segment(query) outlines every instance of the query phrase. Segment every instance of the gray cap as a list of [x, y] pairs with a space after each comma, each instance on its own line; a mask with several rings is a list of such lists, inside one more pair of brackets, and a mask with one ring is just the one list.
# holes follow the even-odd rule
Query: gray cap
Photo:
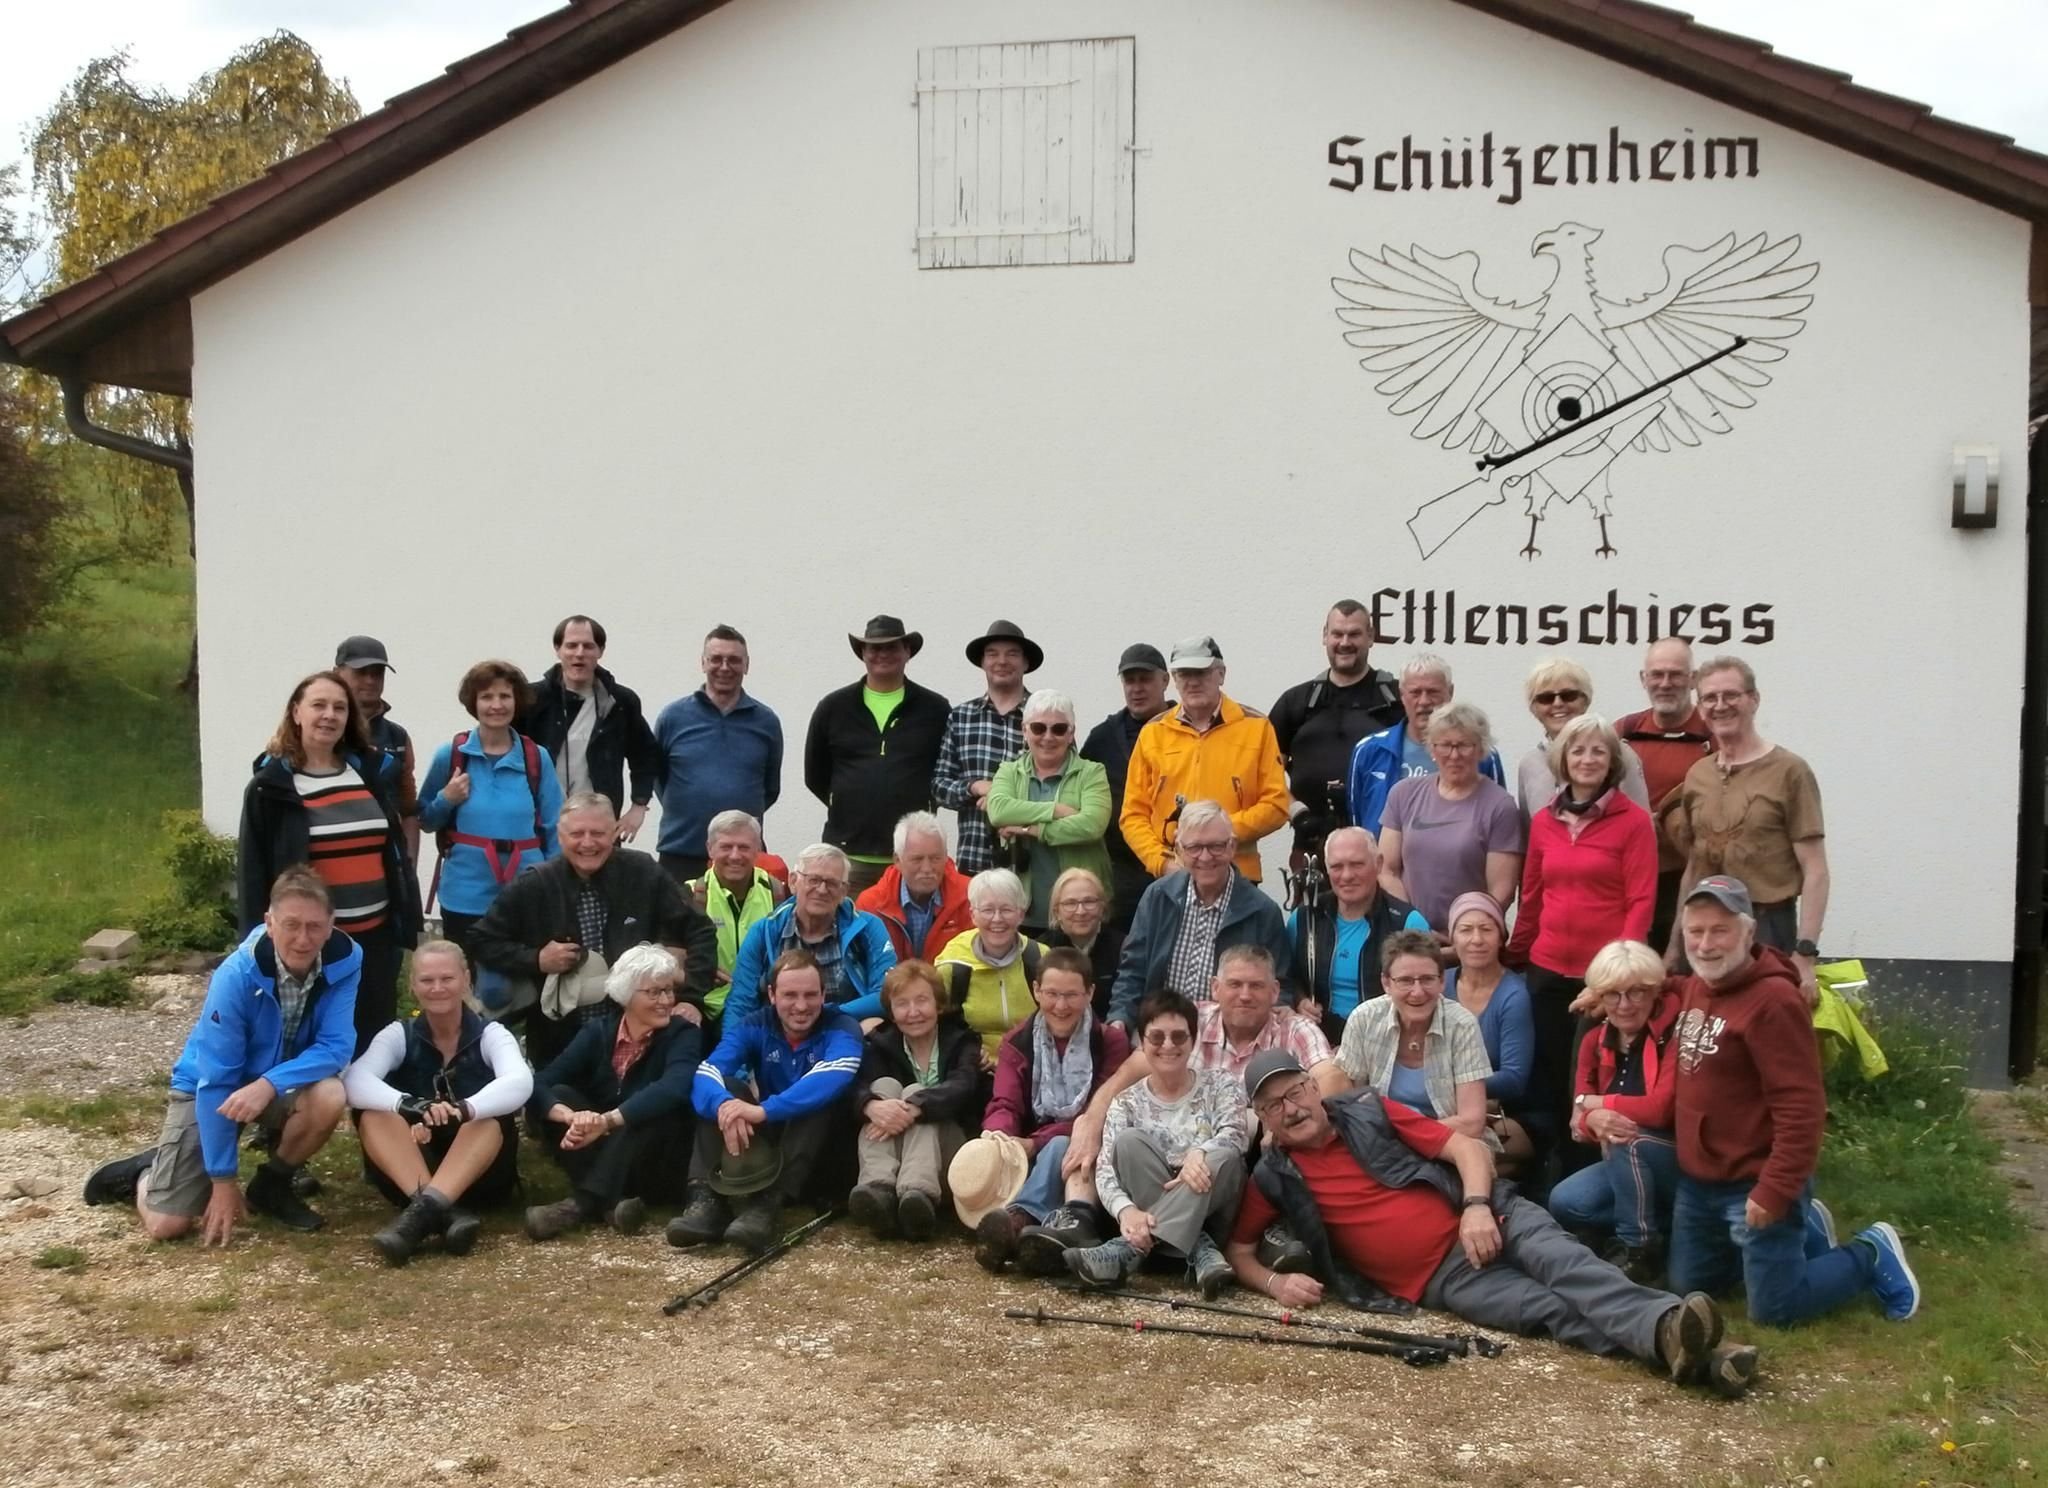
[[1196, 636], [1177, 641], [1172, 650], [1168, 669], [1175, 671], [1202, 671], [1222, 662], [1223, 656], [1214, 639], [1208, 636]]
[[1135, 643], [1125, 648], [1121, 655], [1117, 669], [1120, 675], [1134, 671], [1154, 671], [1163, 672], [1167, 670], [1166, 660], [1158, 648], [1146, 643]]
[[375, 666], [395, 670], [390, 664], [385, 646], [379, 639], [364, 635], [355, 635], [344, 640], [337, 648], [334, 666], [355, 669], [363, 669]]
[[1685, 903], [1689, 904], [1699, 899], [1711, 898], [1731, 913], [1753, 917], [1754, 913], [1750, 891], [1741, 880], [1725, 875], [1713, 875], [1699, 880], [1686, 895]]
[[1306, 1073], [1297, 1055], [1285, 1049], [1275, 1047], [1255, 1055], [1246, 1068], [1243, 1079], [1248, 1099], [1256, 1099], [1259, 1089], [1268, 1081], [1277, 1075]]

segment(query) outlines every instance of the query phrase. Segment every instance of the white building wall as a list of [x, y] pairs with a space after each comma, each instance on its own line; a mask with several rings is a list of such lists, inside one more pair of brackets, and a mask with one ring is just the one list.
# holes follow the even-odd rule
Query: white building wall
[[[1264, 707], [1319, 664], [1320, 616], [1337, 595], [1456, 589], [1460, 606], [1730, 605], [1733, 648], [1762, 673], [1764, 732], [1806, 755], [1821, 779], [1835, 874], [1827, 949], [1838, 954], [2007, 960], [2011, 945], [2023, 524], [2027, 227], [2021, 222], [1572, 48], [1431, 1], [1175, 4], [744, 0], [515, 121], [203, 294], [195, 303], [204, 802], [208, 820], [232, 830], [250, 761], [293, 681], [368, 630], [389, 643], [394, 712], [426, 747], [465, 725], [454, 689], [468, 663], [506, 654], [538, 674], [553, 621], [574, 609], [598, 614], [613, 634], [608, 663], [651, 712], [697, 682], [698, 639], [713, 622], [740, 625], [753, 642], [753, 691], [782, 714], [789, 768], [769, 842], [786, 853], [813, 839], [823, 812], [800, 786], [801, 740], [813, 701], [858, 674], [840, 635], [888, 610], [929, 638], [912, 672], [957, 700], [978, 688], [960, 647], [998, 614], [1042, 641], [1049, 661], [1035, 680], [1080, 701], [1084, 728], [1118, 704], [1113, 666], [1127, 642], [1211, 631], [1231, 663], [1228, 690]], [[1793, 263], [1818, 263], [1804, 324], [1732, 430], [1670, 453], [1626, 453], [1611, 468], [1613, 558], [1582, 508], [1558, 509], [1528, 561], [1519, 502], [1491, 509], [1425, 562], [1402, 524], [1429, 499], [1471, 478], [1472, 456], [1411, 437], [1340, 334], [1334, 278], [1352, 250], [1412, 245], [1481, 262], [1479, 287], [1506, 301], [1542, 293], [1551, 262], [1530, 255], [1537, 236], [1571, 220], [1597, 228], [1600, 285], [1612, 299], [1656, 290], [1665, 249], [1719, 238], [1801, 238]], [[1130, 35], [1137, 39], [1135, 260], [1128, 264], [920, 272], [916, 119], [911, 100], [922, 47]], [[1617, 129], [1648, 146], [1689, 130], [1756, 137], [1755, 178], [1526, 189], [1506, 206], [1485, 190], [1374, 192], [1371, 156], [1490, 132], [1527, 152]], [[1537, 731], [1521, 708], [1520, 676], [1545, 648], [1438, 644], [1512, 755]], [[2000, 527], [1958, 534], [1947, 521], [1950, 447], [1994, 443], [2004, 452], [2008, 487]], [[1637, 646], [1552, 647], [1591, 667], [1610, 714], [1639, 706]], [[1367, 190], [1332, 190], [1329, 142], [1364, 139]], [[1742, 644], [1741, 611], [1767, 605], [1768, 644]], [[1413, 645], [1383, 644], [1374, 661], [1395, 668]]]

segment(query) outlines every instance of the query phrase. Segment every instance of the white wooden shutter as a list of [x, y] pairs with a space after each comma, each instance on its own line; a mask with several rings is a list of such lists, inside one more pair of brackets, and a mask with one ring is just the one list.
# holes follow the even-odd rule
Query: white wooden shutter
[[1134, 37], [1052, 42], [927, 48], [918, 53], [919, 220], [917, 246], [921, 268], [1125, 262], [1134, 259]]

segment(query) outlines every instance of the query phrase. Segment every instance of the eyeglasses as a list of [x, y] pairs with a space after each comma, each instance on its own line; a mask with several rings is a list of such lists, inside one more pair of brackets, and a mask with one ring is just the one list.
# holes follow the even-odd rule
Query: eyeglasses
[[1738, 703], [1744, 698], [1752, 694], [1746, 689], [1732, 692], [1719, 692], [1700, 695], [1698, 700], [1701, 705], [1709, 707], [1731, 705]]
[[972, 912], [985, 918], [1008, 919], [1021, 918], [1024, 913], [1024, 909], [1009, 903], [985, 903], [972, 906]]
[[1585, 700], [1587, 695], [1584, 691], [1577, 689], [1563, 689], [1559, 690], [1536, 692], [1531, 699], [1535, 705], [1546, 707], [1558, 702], [1569, 704], [1577, 703]]
[[794, 875], [809, 884], [836, 894], [843, 893], [848, 884], [848, 879], [827, 877], [795, 869]]
[[1263, 1118], [1272, 1116], [1284, 1105], [1292, 1105], [1305, 1110], [1313, 1108], [1316, 1092], [1313, 1080], [1303, 1077], [1273, 1096], [1254, 1102], [1253, 1108], [1256, 1114]]
[[1147, 1032], [1143, 1037], [1143, 1042], [1147, 1047], [1156, 1049], [1184, 1047], [1191, 1042], [1191, 1034], [1185, 1030], [1157, 1030]]
[[1064, 738], [1072, 732], [1072, 726], [1064, 722], [1031, 722], [1025, 726], [1028, 733], [1036, 737]]
[[1476, 741], [1464, 740], [1460, 741], [1438, 740], [1430, 743], [1428, 747], [1433, 752], [1455, 755], [1475, 753], [1478, 747]]
[[1604, 1000], [1616, 1002], [1647, 1003], [1656, 997], [1661, 991], [1661, 985], [1649, 985], [1609, 989], [1602, 994]]
[[671, 984], [644, 984], [636, 990], [651, 1001], [675, 1001], [678, 996], [677, 989]]
[[1182, 841], [1177, 846], [1182, 855], [1191, 858], [1207, 856], [1227, 856], [1233, 854], [1235, 849], [1234, 839], [1218, 842], [1204, 842], [1198, 843]]
[[1070, 896], [1060, 901], [1057, 907], [1061, 909], [1080, 910], [1102, 908], [1106, 901], [1100, 896]]
[[1389, 986], [1409, 990], [1439, 985], [1443, 979], [1440, 971], [1431, 973], [1401, 976], [1388, 976], [1383, 978]]

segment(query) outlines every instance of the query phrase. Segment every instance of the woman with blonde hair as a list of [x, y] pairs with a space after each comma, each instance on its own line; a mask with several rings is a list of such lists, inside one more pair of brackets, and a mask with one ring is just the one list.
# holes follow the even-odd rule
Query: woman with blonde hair
[[[1565, 724], [1589, 711], [1593, 700], [1592, 678], [1584, 667], [1567, 657], [1550, 657], [1539, 661], [1525, 677], [1524, 692], [1529, 710], [1544, 730], [1544, 739], [1521, 757], [1516, 766], [1515, 791], [1524, 822], [1551, 799], [1563, 783], [1551, 766], [1550, 745]], [[1623, 767], [1620, 785], [1623, 794], [1648, 810], [1650, 804], [1641, 762], [1625, 744], [1620, 747]]]
[[1093, 1006], [1097, 1018], [1106, 1017], [1125, 939], [1123, 930], [1109, 921], [1110, 895], [1104, 879], [1087, 868], [1068, 868], [1054, 881], [1050, 897], [1051, 927], [1043, 942], [1049, 948], [1071, 947], [1087, 957], [1093, 969]]

